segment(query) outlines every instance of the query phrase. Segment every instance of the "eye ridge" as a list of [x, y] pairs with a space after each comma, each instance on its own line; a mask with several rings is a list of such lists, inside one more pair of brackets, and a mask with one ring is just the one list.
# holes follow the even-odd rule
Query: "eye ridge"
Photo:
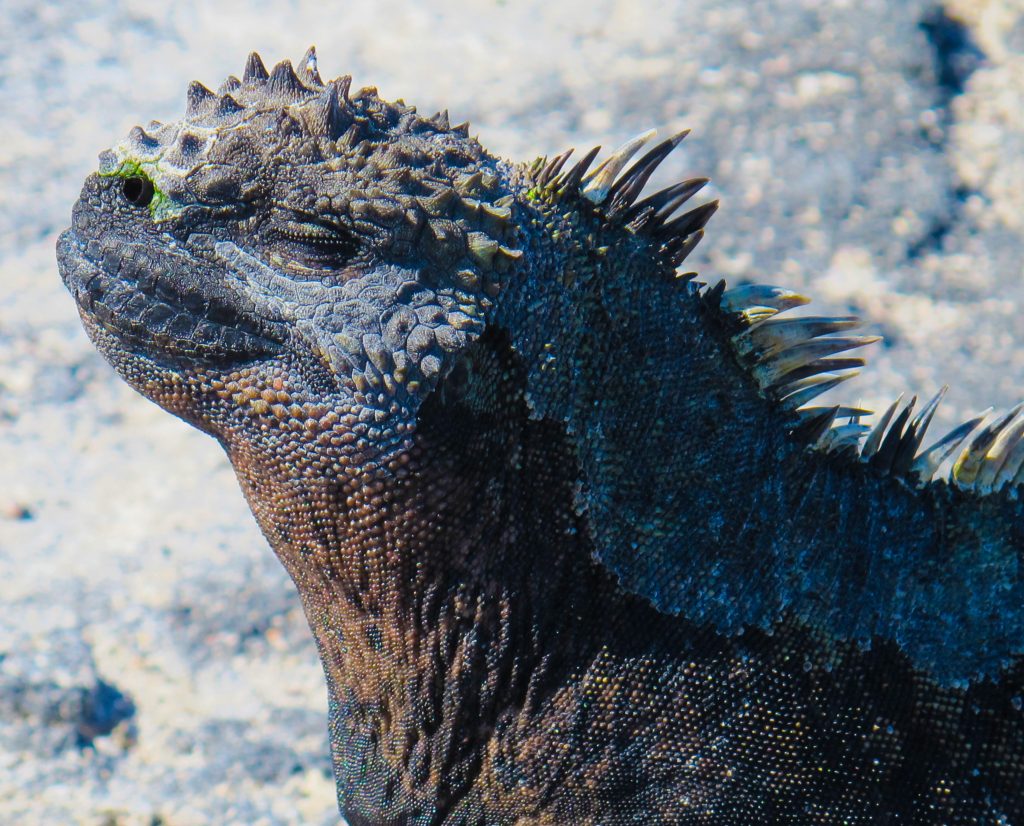
[[123, 178], [121, 185], [121, 194], [130, 205], [142, 208], [149, 206], [153, 199], [155, 192], [154, 184], [147, 178], [140, 175], [133, 175]]

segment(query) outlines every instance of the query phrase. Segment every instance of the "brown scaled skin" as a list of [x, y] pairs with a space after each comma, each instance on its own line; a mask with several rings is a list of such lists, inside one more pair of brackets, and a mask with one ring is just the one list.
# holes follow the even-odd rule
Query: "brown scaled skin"
[[[591, 556], [585, 524], [571, 509], [576, 471], [559, 429], [528, 418], [521, 391], [523, 377], [501, 332], [487, 333], [423, 408], [412, 436], [376, 472], [373, 445], [361, 443], [345, 410], [313, 399], [286, 360], [230, 372], [200, 371], [179, 381], [164, 373], [155, 400], [217, 436], [225, 446], [253, 512], [298, 589], [321, 653], [331, 698], [331, 736], [343, 812], [350, 823], [621, 823], [754, 822], [766, 813], [802, 810], [806, 800], [836, 798], [832, 777], [846, 777], [832, 812], [878, 813], [883, 796], [922, 781], [914, 764], [873, 767], [874, 755], [928, 745], [948, 707], [964, 708], [968, 700], [954, 691], [939, 700], [892, 651], [823, 644], [791, 621], [781, 623], [770, 640], [752, 633], [730, 643], [712, 632], [657, 612], [645, 601], [626, 594]], [[874, 703], [876, 658], [914, 711], [909, 729], [880, 729]], [[832, 676], [845, 670], [866, 675], [851, 686]], [[875, 773], [875, 784], [858, 790], [851, 779]], [[90, 330], [101, 350], [106, 333]], [[863, 738], [878, 740], [876, 748], [864, 750]], [[700, 813], [721, 813], [709, 822]]]

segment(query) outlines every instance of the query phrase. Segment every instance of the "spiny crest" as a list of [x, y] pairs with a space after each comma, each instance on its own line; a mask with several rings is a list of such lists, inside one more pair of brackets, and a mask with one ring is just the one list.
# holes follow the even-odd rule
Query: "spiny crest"
[[[854, 405], [808, 406], [816, 397], [858, 374], [865, 361], [848, 353], [880, 340], [878, 336], [847, 334], [862, 325], [858, 317], [776, 317], [788, 310], [809, 303], [809, 299], [792, 291], [767, 285], [747, 285], [727, 290], [724, 281], [702, 292], [702, 301], [721, 312], [732, 333], [731, 342], [737, 356], [764, 394], [795, 415], [792, 436], [822, 452], [866, 463], [875, 473], [900, 477], [920, 486], [935, 480], [940, 467], [966, 442], [947, 477], [954, 486], [983, 495], [1024, 483], [1024, 403], [979, 430], [987, 414], [966, 421], [927, 449], [921, 449], [925, 435], [945, 391], [944, 387], [914, 416], [916, 397], [903, 407], [901, 396], [872, 426], [863, 421], [874, 412]], [[709, 182], [705, 177], [683, 181], [640, 200], [639, 196], [656, 169], [689, 132], [685, 130], [656, 145], [627, 168], [628, 163], [655, 137], [653, 129], [631, 139], [591, 170], [600, 148], [593, 149], [572, 167], [567, 166], [572, 150], [535, 162], [530, 169], [536, 196], [554, 202], [571, 196], [589, 202], [607, 218], [658, 242], [661, 253], [677, 267], [703, 237], [703, 228], [719, 205], [715, 200], [676, 216], [675, 212]]]
[[470, 238], [471, 257], [502, 273], [520, 254], [503, 245], [514, 229], [509, 204], [497, 202], [505, 195], [495, 176], [481, 167], [482, 147], [468, 136], [468, 124], [450, 125], [446, 111], [426, 119], [417, 115], [414, 107], [382, 100], [371, 87], [351, 94], [351, 77], [345, 76], [325, 82], [320, 76], [315, 49], [311, 47], [295, 67], [285, 59], [268, 71], [258, 53], [249, 55], [240, 77], [228, 76], [215, 93], [196, 80], [187, 89], [185, 116], [179, 120], [134, 128], [126, 139], [101, 157], [100, 174], [146, 174], [165, 197], [153, 216], [159, 220], [175, 216], [182, 205], [194, 202], [217, 203], [239, 197], [238, 185], [254, 178], [247, 170], [233, 174], [233, 169], [266, 150], [278, 151], [289, 142], [305, 157], [335, 158], [356, 171], [365, 167], [362, 179], [378, 176], [391, 193], [406, 191], [409, 177], [423, 179], [416, 186], [433, 235], [453, 235], [445, 229], [453, 221], [462, 221], [499, 242], [496, 247]]
[[304, 134], [329, 142], [341, 141], [350, 146], [388, 132], [425, 134], [446, 133], [458, 138], [468, 138], [468, 124], [449, 127], [447, 114], [425, 119], [417, 116], [415, 108], [401, 102], [389, 103], [380, 99], [372, 87], [367, 87], [350, 96], [351, 76], [344, 76], [326, 82], [320, 77], [315, 48], [311, 46], [295, 68], [289, 60], [280, 61], [269, 72], [257, 52], [250, 53], [240, 77], [229, 76], [215, 92], [198, 81], [190, 83], [187, 90], [184, 121], [167, 124], [153, 122], [146, 130], [138, 127], [130, 135], [126, 151], [143, 162], [167, 157], [170, 167], [189, 171], [190, 152], [176, 152], [174, 146], [184, 141], [190, 149], [203, 148], [212, 133], [240, 123], [260, 113], [286, 112], [301, 125]]
[[777, 318], [784, 311], [809, 303], [809, 299], [787, 289], [764, 285], [746, 285], [727, 290], [723, 281], [703, 294], [705, 302], [718, 309], [735, 332], [730, 340], [737, 357], [761, 388], [762, 393], [797, 415], [791, 431], [794, 437], [820, 451], [863, 462], [879, 474], [900, 477], [920, 486], [937, 479], [939, 468], [977, 431], [952, 465], [947, 480], [956, 487], [983, 495], [1024, 483], [1024, 402], [979, 430], [990, 410], [960, 425], [922, 452], [924, 436], [948, 387], [943, 387], [914, 415], [917, 396], [904, 405], [902, 395], [870, 426], [861, 421], [874, 411], [842, 405], [825, 407], [807, 406], [813, 399], [856, 375], [865, 363], [863, 357], [832, 357], [877, 342], [881, 337], [843, 335], [862, 324], [856, 316]]
[[628, 162], [657, 135], [655, 130], [649, 130], [629, 140], [591, 170], [601, 148], [594, 147], [574, 165], [567, 168], [572, 149], [548, 159], [538, 159], [529, 170], [535, 184], [532, 192], [538, 197], [551, 201], [576, 198], [598, 209], [610, 221], [619, 223], [632, 232], [644, 235], [654, 241], [658, 250], [672, 267], [679, 267], [703, 237], [703, 228], [719, 206], [717, 201], [706, 203], [680, 215], [675, 213], [710, 181], [706, 178], [695, 178], [678, 183], [641, 200], [639, 196], [657, 168], [690, 132], [684, 130], [659, 143], [627, 169]]
[[310, 118], [309, 124], [318, 126], [318, 133], [333, 140], [340, 136], [348, 122], [343, 123], [342, 113], [348, 101], [348, 89], [352, 78], [343, 77], [325, 84], [319, 75], [315, 48], [310, 46], [296, 70], [289, 60], [280, 61], [269, 73], [257, 52], [250, 53], [243, 70], [241, 80], [234, 76], [229, 76], [215, 93], [196, 80], [189, 85], [187, 96], [186, 115], [188, 119], [213, 125], [250, 107], [257, 109], [302, 104], [314, 98], [314, 108], [320, 110], [320, 118]]

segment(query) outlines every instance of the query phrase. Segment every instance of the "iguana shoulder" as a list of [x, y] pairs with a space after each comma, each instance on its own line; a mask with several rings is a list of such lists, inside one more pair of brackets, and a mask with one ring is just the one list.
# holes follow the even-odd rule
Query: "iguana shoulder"
[[[594, 152], [560, 174], [566, 154], [538, 167], [532, 198], [548, 202], [550, 212], [588, 213], [649, 249], [638, 257], [627, 241], [608, 246], [607, 261], [568, 277], [535, 276], [525, 291], [502, 298], [495, 319], [508, 327], [529, 368], [528, 392], [535, 415], [563, 420], [575, 440], [583, 472], [578, 507], [589, 523], [598, 557], [628, 590], [648, 598], [659, 610], [712, 624], [726, 635], [769, 626], [789, 613], [837, 637], [868, 643], [875, 638], [895, 640], [919, 666], [952, 682], [995, 673], [1024, 652], [1024, 586], [1019, 578], [1024, 552], [1024, 518], [1018, 487], [1024, 479], [1024, 405], [998, 417], [972, 419], [937, 440], [925, 437], [944, 390], [922, 405], [900, 399], [878, 417], [854, 404], [818, 404], [818, 397], [857, 374], [865, 361], [849, 353], [878, 339], [850, 334], [859, 319], [797, 315], [793, 311], [809, 300], [784, 288], [748, 284], [729, 289], [721, 280], [712, 287], [672, 270], [696, 244], [715, 204], [676, 213], [703, 181], [698, 178], [640, 198], [645, 182], [682, 136], [660, 143], [625, 169], [647, 134], [621, 147], [596, 173], [585, 174]], [[523, 301], [553, 309], [546, 315], [528, 309]]]

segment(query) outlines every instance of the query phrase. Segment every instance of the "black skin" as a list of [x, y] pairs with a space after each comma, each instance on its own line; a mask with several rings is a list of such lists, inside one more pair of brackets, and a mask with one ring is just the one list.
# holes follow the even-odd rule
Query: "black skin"
[[697, 291], [673, 275], [713, 210], [700, 207], [679, 219], [658, 210], [692, 185], [637, 203], [645, 178], [676, 143], [659, 146], [603, 191], [583, 178], [592, 160], [513, 166], [492, 158], [459, 127], [319, 77], [308, 55], [297, 75], [286, 62], [268, 74], [257, 57], [217, 95], [190, 86], [188, 115], [150, 135], [136, 131], [88, 179], [57, 249], [61, 272], [96, 346], [125, 380], [149, 398], [218, 439], [269, 542], [295, 581], [323, 661], [329, 690], [331, 740], [341, 810], [351, 824], [998, 823], [1024, 819], [1024, 682], [1012, 586], [998, 626], [985, 626], [985, 590], [955, 601], [979, 570], [998, 577], [1020, 562], [1020, 502], [1008, 493], [980, 498], [943, 484], [916, 488], [899, 475], [895, 440], [883, 464], [805, 447], [822, 436], [759, 388], [729, 343], [749, 326], [720, 291]]

